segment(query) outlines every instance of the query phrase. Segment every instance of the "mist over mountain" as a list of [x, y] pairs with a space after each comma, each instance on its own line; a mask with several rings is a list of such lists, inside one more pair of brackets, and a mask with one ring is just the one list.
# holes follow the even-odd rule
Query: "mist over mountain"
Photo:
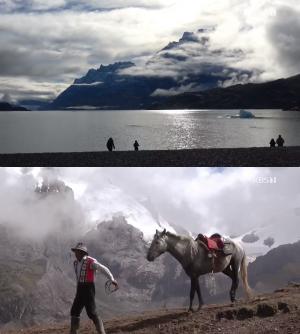
[[256, 74], [248, 70], [233, 66], [233, 59], [236, 63], [245, 57], [243, 51], [236, 49], [227, 49], [215, 47], [210, 40], [209, 33], [213, 28], [200, 29], [196, 32], [185, 32], [179, 41], [170, 43], [147, 61], [145, 65], [136, 65], [131, 62], [120, 62], [105, 66], [101, 65], [98, 69], [90, 69], [84, 77], [74, 80], [74, 83], [57, 97], [49, 107], [57, 109], [64, 108], [94, 107], [101, 109], [139, 109], [148, 108], [162, 102], [166, 97], [185, 92], [204, 90], [221, 86], [227, 86], [234, 83], [242, 83], [250, 81]]
[[74, 83], [59, 95], [48, 108], [61, 109], [69, 108], [74, 109], [86, 108], [97, 109], [236, 109], [242, 108], [263, 109], [284, 109], [299, 110], [300, 106], [299, 93], [299, 75], [288, 78], [262, 83], [260, 78], [261, 72], [255, 69], [250, 70], [244, 67], [243, 62], [247, 55], [240, 49], [233, 49], [215, 46], [209, 35], [215, 29], [211, 27], [192, 32], [185, 32], [179, 40], [171, 42], [155, 54], [143, 65], [137, 65], [129, 61], [119, 62], [105, 66], [101, 65], [98, 69], [90, 69], [85, 76], [74, 80]]
[[156, 108], [167, 109], [179, 109], [183, 108], [194, 109], [203, 109], [207, 108], [212, 109], [238, 109], [242, 108], [257, 109], [275, 109], [300, 110], [300, 100], [299, 95], [300, 79], [300, 75], [296, 75], [288, 78], [262, 83], [251, 83], [239, 84], [228, 87], [211, 89], [206, 91], [188, 92], [171, 97], [156, 106]]
[[[146, 261], [147, 242], [142, 231], [127, 223], [125, 217], [120, 213], [107, 221], [93, 222], [93, 228], [87, 223], [88, 217], [75, 197], [72, 188], [59, 179], [56, 169], [44, 169], [37, 175], [30, 174], [30, 170], [25, 169], [16, 177], [4, 185], [7, 190], [6, 203], [12, 205], [1, 215], [0, 228], [0, 264], [2, 268], [0, 275], [0, 326], [7, 329], [68, 319], [75, 291], [75, 281], [73, 265], [74, 256], [70, 249], [79, 240], [87, 244], [90, 254], [109, 267], [122, 288], [116, 295], [107, 296], [104, 290], [105, 279], [99, 275], [97, 282], [97, 302], [102, 314], [109, 316], [113, 314], [129, 313], [151, 308], [163, 304], [161, 299], [152, 300], [152, 295], [157, 281], [165, 276], [166, 266], [160, 258], [154, 265]], [[151, 214], [139, 208], [140, 219], [151, 220]], [[158, 224], [153, 217], [153, 224]]]
[[[134, 185], [130, 182], [131, 175], [126, 173], [126, 179], [118, 181], [117, 171], [110, 172], [90, 169], [84, 172], [80, 169], [74, 171], [77, 183], [69, 175], [69, 170], [28, 168], [22, 169], [1, 171], [0, 178], [3, 186], [0, 195], [1, 210], [0, 231], [0, 264], [3, 269], [0, 273], [0, 327], [7, 328], [67, 320], [75, 292], [75, 279], [73, 269], [74, 256], [70, 250], [79, 240], [87, 244], [90, 255], [109, 267], [120, 284], [120, 291], [108, 296], [104, 289], [105, 280], [100, 274], [97, 278], [97, 303], [100, 313], [107, 317], [114, 315], [141, 311], [145, 309], [186, 306], [188, 301], [189, 282], [179, 263], [168, 254], [161, 256], [152, 263], [145, 260], [146, 253], [155, 230], [164, 228], [179, 234], [193, 234], [188, 226], [169, 222], [158, 206], [147, 196], [139, 198], [137, 190], [141, 187], [143, 194], [147, 194], [147, 186], [141, 182]], [[281, 239], [273, 225], [255, 229], [255, 233], [259, 236], [259, 240], [249, 244], [244, 243], [247, 254], [252, 256], [249, 271], [252, 287], [259, 291], [281, 286], [292, 280], [298, 280], [299, 276], [297, 256], [297, 248], [299, 243], [277, 247], [287, 238]], [[200, 278], [205, 303], [227, 301], [230, 282], [225, 275], [208, 276]], [[155, 194], [155, 184], [162, 186], [162, 179], [157, 176], [151, 178], [151, 192]], [[268, 236], [274, 237], [274, 246], [269, 253], [269, 246], [262, 244]], [[134, 171], [135, 180], [140, 180], [138, 171]], [[240, 240], [254, 229], [249, 231], [235, 239]], [[272, 274], [277, 275], [278, 279], [272, 280]], [[125, 191], [127, 182], [131, 191]], [[192, 179], [192, 174], [187, 174], [188, 179]], [[210, 215], [210, 222], [214, 218]]]

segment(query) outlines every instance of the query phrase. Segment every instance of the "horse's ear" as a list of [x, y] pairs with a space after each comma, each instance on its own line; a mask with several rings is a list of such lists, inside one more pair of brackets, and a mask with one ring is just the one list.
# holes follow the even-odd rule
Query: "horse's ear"
[[163, 235], [167, 234], [166, 233], [166, 229], [163, 230]]

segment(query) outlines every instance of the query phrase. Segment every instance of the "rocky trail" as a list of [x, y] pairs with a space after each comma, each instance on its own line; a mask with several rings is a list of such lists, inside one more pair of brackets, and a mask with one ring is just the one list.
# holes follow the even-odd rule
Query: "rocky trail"
[[[260, 333], [289, 333], [291, 334], [300, 333], [300, 284], [293, 283], [282, 289], [277, 290], [273, 293], [258, 295], [249, 301], [241, 300], [234, 304], [206, 305], [199, 312], [189, 313], [184, 309], [151, 311], [126, 317], [111, 319], [105, 322], [105, 326], [108, 334], [119, 333], [153, 334], [158, 333], [166, 334], [189, 333], [193, 334], [200, 333], [207, 333], [211, 334], [220, 333], [228, 334], [237, 333], [241, 334]], [[44, 327], [38, 327], [14, 331], [0, 332], [2, 334], [15, 334], [19, 333], [34, 334], [68, 334], [68, 324], [63, 324]], [[90, 323], [82, 323], [80, 334], [90, 334], [95, 333]]]

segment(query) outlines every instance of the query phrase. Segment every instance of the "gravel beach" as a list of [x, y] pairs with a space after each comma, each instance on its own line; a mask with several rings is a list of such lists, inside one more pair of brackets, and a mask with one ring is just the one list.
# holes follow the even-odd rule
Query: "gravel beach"
[[240, 167], [245, 166], [268, 167], [300, 167], [300, 147], [275, 148], [240, 148], [179, 150], [165, 150], [141, 151], [137, 152], [131, 151], [99, 152], [48, 153], [8, 154], [0, 154], [0, 166], [86, 166], [129, 167], [138, 166], [149, 167], [153, 166], [158, 167], [170, 166], [168, 167], [185, 166], [207, 166], [226, 167], [231, 166]]

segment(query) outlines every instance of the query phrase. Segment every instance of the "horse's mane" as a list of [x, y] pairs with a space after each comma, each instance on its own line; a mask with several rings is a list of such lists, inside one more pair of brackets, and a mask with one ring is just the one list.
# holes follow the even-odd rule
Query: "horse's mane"
[[180, 235], [175, 234], [171, 232], [167, 231], [166, 234], [167, 236], [172, 237], [181, 241], [185, 241], [190, 248], [191, 254], [192, 257], [196, 255], [198, 252], [198, 244], [192, 237]]
[[191, 239], [191, 237], [180, 235], [175, 234], [171, 232], [167, 231], [166, 234], [167, 235], [171, 237], [172, 237], [182, 240], [182, 241], [186, 240]]

